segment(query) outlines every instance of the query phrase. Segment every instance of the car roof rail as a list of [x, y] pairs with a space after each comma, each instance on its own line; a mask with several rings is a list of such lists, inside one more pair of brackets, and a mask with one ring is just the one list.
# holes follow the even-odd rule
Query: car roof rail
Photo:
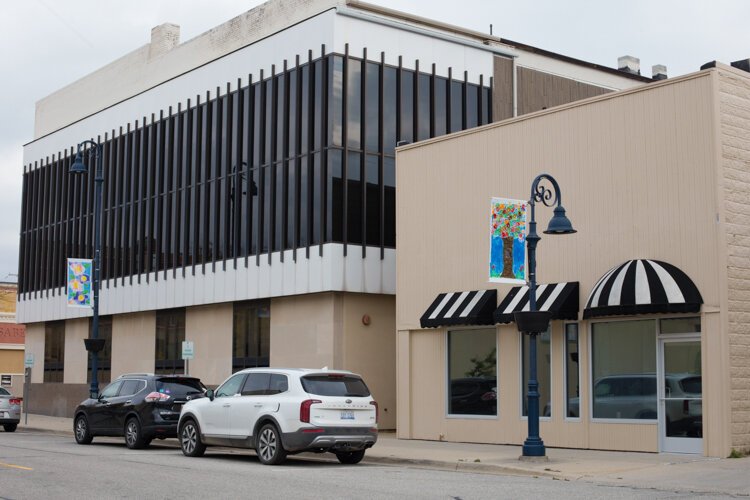
[[154, 376], [154, 374], [152, 373], [124, 373], [126, 374], [121, 374], [118, 378], [118, 379], [127, 377], [146, 376]]

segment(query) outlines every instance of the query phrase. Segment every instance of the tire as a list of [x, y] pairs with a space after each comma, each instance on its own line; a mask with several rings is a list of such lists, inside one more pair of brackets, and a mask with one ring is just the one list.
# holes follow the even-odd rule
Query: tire
[[199, 428], [197, 424], [194, 420], [187, 420], [183, 425], [179, 433], [179, 438], [182, 451], [185, 456], [192, 457], [200, 457], [205, 453], [206, 447], [201, 441]]
[[146, 447], [150, 441], [144, 438], [140, 424], [137, 418], [133, 417], [127, 420], [125, 427], [125, 438], [126, 446], [130, 449], [142, 449]]
[[256, 444], [256, 452], [261, 463], [265, 465], [277, 465], [283, 463], [286, 458], [287, 452], [283, 448], [279, 432], [275, 426], [269, 423], [264, 425], [260, 430]]
[[341, 464], [346, 464], [350, 465], [359, 463], [363, 459], [365, 455], [365, 450], [357, 450], [359, 451], [339, 452], [335, 454], [337, 458]]
[[3, 425], [5, 432], [14, 432], [17, 428], [17, 424], [5, 424]]
[[77, 443], [83, 445], [87, 445], [91, 443], [93, 439], [93, 435], [91, 432], [86, 416], [81, 414], [76, 417], [74, 421], [74, 433], [75, 439]]

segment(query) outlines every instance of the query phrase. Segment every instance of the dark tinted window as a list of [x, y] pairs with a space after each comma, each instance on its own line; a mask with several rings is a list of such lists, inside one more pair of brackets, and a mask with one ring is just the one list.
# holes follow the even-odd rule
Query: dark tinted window
[[241, 391], [242, 396], [259, 395], [265, 395], [269, 387], [270, 379], [270, 374], [266, 373], [250, 373], [247, 377]]
[[369, 390], [361, 378], [353, 376], [333, 374], [331, 375], [318, 375], [303, 377], [301, 380], [303, 388], [307, 393], [324, 396], [334, 396], [365, 397], [370, 395]]
[[157, 392], [168, 394], [174, 396], [184, 396], [192, 394], [198, 394], [203, 392], [204, 388], [200, 381], [198, 379], [186, 378], [161, 378], [156, 380], [156, 384], [155, 384]]
[[361, 158], [359, 153], [350, 152], [348, 155], [347, 180], [347, 240], [351, 243], [362, 243], [362, 194], [361, 171]]
[[100, 395], [101, 398], [108, 398], [116, 396], [121, 385], [122, 385], [123, 381], [117, 381], [105, 387], [101, 392]]
[[0, 388], [0, 395], [7, 396], [11, 394], [6, 390], [2, 388]]
[[268, 394], [276, 394], [288, 391], [288, 380], [286, 375], [276, 374], [272, 374], [270, 381], [270, 386]]
[[680, 382], [680, 385], [684, 393], [701, 394], [702, 392], [702, 377], [687, 377]]
[[134, 395], [141, 391], [145, 386], [145, 381], [139, 380], [125, 380], [123, 383], [118, 396], [127, 396]]

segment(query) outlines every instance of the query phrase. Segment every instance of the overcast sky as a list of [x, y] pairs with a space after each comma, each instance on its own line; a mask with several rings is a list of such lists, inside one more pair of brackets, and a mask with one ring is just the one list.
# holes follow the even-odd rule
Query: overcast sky
[[[262, 0], [3, 0], [1, 14], [4, 28], [0, 31], [0, 114], [0, 281], [17, 272], [22, 174], [22, 145], [33, 139], [34, 103], [43, 97], [123, 55], [149, 42], [151, 27], [167, 22], [179, 23], [183, 42], [259, 4]], [[650, 77], [652, 64], [667, 65], [669, 77], [696, 71], [705, 62], [716, 60], [726, 63], [750, 57], [750, 0], [383, 0], [368, 0], [373, 3], [487, 33], [492, 23], [494, 35], [614, 68], [620, 55], [640, 57], [642, 74]]]

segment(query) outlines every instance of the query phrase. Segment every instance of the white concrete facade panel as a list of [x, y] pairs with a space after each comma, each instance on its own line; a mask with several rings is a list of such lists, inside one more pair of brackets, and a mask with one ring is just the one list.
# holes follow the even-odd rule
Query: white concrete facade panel
[[309, 48], [314, 50], [314, 57], [319, 57], [321, 46], [333, 47], [333, 40], [335, 11], [330, 10], [213, 61], [174, 78], [30, 143], [24, 146], [24, 164], [27, 165], [77, 144], [85, 138], [96, 137], [114, 129], [119, 133], [119, 127], [138, 121], [141, 126], [145, 114], [147, 122], [151, 123], [151, 113], [155, 113], [157, 120], [160, 109], [166, 115], [170, 106], [176, 111], [179, 102], [185, 107], [189, 98], [194, 106], [197, 94], [201, 96], [201, 101], [205, 100], [207, 90], [213, 98], [218, 85], [222, 94], [226, 93], [226, 83], [230, 83], [232, 89], [236, 89], [238, 77], [247, 86], [249, 73], [253, 75], [253, 80], [258, 81], [260, 69], [264, 71], [264, 76], [270, 75], [272, 65], [276, 65], [276, 72], [281, 71], [284, 59], [293, 64], [296, 56], [300, 56], [301, 62], [306, 61]]
[[[395, 295], [395, 249], [385, 249], [384, 259], [380, 259], [380, 248], [367, 246], [366, 257], [362, 259], [361, 246], [349, 246], [347, 257], [343, 257], [343, 244], [323, 244], [323, 255], [320, 256], [318, 245], [311, 247], [309, 260], [305, 255], [306, 249], [298, 249], [296, 261], [292, 250], [285, 251], [283, 263], [279, 252], [273, 253], [270, 265], [267, 255], [261, 255], [258, 266], [254, 255], [250, 257], [246, 269], [243, 258], [237, 259], [237, 270], [231, 261], [227, 261], [225, 270], [222, 262], [216, 262], [216, 271], [212, 273], [212, 264], [205, 265], [205, 275], [202, 266], [196, 266], [194, 277], [190, 266], [186, 268], [184, 277], [180, 268], [174, 277], [172, 271], [160, 272], [158, 278], [151, 272], [147, 283], [145, 274], [141, 276], [141, 283], [135, 276], [131, 285], [129, 279], [105, 282], [100, 293], [100, 315], [129, 313], [177, 307], [184, 307], [214, 303], [296, 295], [329, 291], [341, 291]], [[18, 304], [18, 322], [25, 323], [86, 317], [92, 315], [89, 309], [67, 307], [65, 291], [59, 288], [55, 294], [27, 294]]]
[[335, 18], [336, 25], [334, 46], [336, 52], [343, 53], [348, 42], [349, 54], [354, 57], [362, 57], [363, 48], [367, 48], [368, 60], [379, 61], [381, 52], [385, 52], [386, 63], [394, 66], [398, 65], [398, 57], [402, 55], [403, 67], [414, 69], [416, 60], [420, 61], [420, 71], [431, 72], [431, 64], [436, 64], [436, 74], [447, 77], [449, 67], [454, 68], [453, 78], [463, 79], [463, 68], [471, 68], [467, 78], [473, 83], [479, 83], [479, 75], [484, 75], [485, 86], [489, 83], [489, 79], [493, 74], [493, 52], [463, 45], [457, 42], [453, 43], [445, 40], [398, 29], [397, 28], [346, 16], [340, 15]]

